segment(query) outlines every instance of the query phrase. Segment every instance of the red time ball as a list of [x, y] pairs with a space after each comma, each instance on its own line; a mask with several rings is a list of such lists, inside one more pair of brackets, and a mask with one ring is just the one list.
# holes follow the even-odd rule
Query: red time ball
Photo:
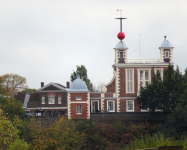
[[123, 40], [125, 38], [125, 34], [123, 32], [119, 32], [117, 36], [119, 38], [117, 39]]

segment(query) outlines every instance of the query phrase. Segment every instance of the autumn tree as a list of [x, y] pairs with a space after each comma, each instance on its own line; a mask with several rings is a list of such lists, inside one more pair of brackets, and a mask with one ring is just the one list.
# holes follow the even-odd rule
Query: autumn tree
[[35, 89], [26, 88], [23, 90], [19, 91], [19, 93], [30, 93], [28, 94], [33, 93], [37, 92], [37, 90]]
[[79, 66], [77, 65], [76, 67], [76, 71], [73, 70], [73, 72], [70, 77], [71, 82], [73, 82], [76, 78], [77, 80], [77, 77], [78, 73], [80, 77], [84, 82], [85, 80], [85, 82], [87, 86], [90, 91], [93, 91], [93, 85], [90, 80], [89, 78], [88, 80], [87, 71], [87, 70], [85, 66], [83, 65]]
[[17, 91], [22, 90], [26, 88], [27, 88], [26, 82], [27, 84], [26, 78], [21, 76], [17, 74], [6, 74], [2, 76], [3, 81], [3, 85], [7, 92], [11, 95], [14, 93], [12, 92], [19, 92]]

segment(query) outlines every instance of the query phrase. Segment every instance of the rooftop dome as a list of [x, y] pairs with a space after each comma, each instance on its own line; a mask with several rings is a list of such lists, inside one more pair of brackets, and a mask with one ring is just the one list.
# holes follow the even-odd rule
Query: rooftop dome
[[79, 76], [76, 77], [78, 78], [71, 83], [69, 91], [89, 91], [85, 82], [84, 80], [83, 82], [82, 78], [81, 80]]
[[126, 42], [120, 41], [119, 41], [116, 46], [115, 48], [128, 48], [125, 43]]
[[161, 45], [161, 47], [172, 47], [171, 43], [167, 40], [166, 41], [166, 36], [163, 37], [165, 38]]

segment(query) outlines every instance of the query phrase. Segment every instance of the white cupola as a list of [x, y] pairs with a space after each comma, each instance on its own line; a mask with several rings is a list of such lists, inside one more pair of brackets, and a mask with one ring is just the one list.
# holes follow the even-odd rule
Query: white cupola
[[164, 36], [164, 40], [161, 45], [161, 47], [159, 47], [160, 51], [160, 62], [166, 62], [167, 63], [168, 62], [173, 63], [173, 50], [174, 48], [171, 43], [167, 40], [166, 41], [166, 36]]
[[121, 41], [118, 42], [114, 49], [115, 51], [115, 63], [123, 63], [127, 62], [127, 52], [128, 48], [125, 43], [125, 42], [121, 40]]

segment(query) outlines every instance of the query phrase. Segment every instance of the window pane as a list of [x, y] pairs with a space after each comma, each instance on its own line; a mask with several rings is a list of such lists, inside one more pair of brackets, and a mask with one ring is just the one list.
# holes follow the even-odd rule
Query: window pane
[[42, 104], [45, 104], [45, 97], [42, 97]]
[[114, 108], [113, 103], [114, 102], [108, 102], [108, 108], [111, 112], [112, 111], [114, 110], [113, 106]]
[[76, 96], [76, 100], [81, 100], [82, 99], [81, 96]]
[[143, 80], [143, 71], [140, 71], [140, 80]]
[[58, 98], [58, 104], [62, 104], [60, 95]]
[[140, 81], [140, 86], [142, 86], [143, 88], [144, 84], [143, 86], [143, 81]]
[[120, 52], [120, 58], [123, 58], [123, 52]]
[[145, 71], [145, 80], [149, 80], [149, 76], [148, 71]]
[[49, 104], [55, 104], [55, 98], [53, 94], [50, 94], [48, 98]]
[[81, 106], [82, 105], [77, 105], [76, 108], [76, 112], [77, 114], [81, 114], [82, 113]]
[[133, 101], [129, 101], [127, 102], [128, 104], [128, 110], [134, 110], [133, 107]]

